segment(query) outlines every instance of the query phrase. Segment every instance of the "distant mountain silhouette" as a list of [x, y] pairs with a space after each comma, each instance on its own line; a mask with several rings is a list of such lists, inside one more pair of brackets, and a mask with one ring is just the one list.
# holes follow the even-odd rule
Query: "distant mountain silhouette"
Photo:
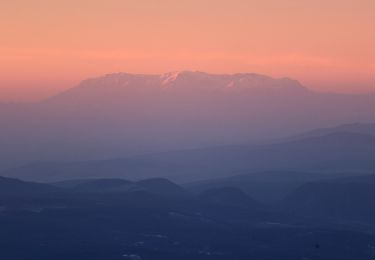
[[284, 201], [284, 206], [292, 213], [304, 216], [321, 218], [344, 222], [353, 221], [362, 221], [366, 223], [375, 223], [375, 203], [374, 199], [375, 195], [375, 186], [374, 182], [366, 182], [363, 180], [374, 179], [374, 176], [360, 177], [358, 179], [355, 177], [319, 182], [314, 182], [303, 185], [290, 194]]
[[358, 183], [371, 184], [375, 184], [375, 174], [366, 174], [368, 175], [355, 176], [336, 178], [338, 179], [334, 179], [331, 181], [338, 183]]
[[10, 178], [0, 177], [0, 199], [1, 201], [1, 197], [5, 196], [7, 197], [11, 196], [20, 197], [33, 197], [31, 196], [46, 194], [59, 191], [57, 188], [50, 185], [42, 184], [39, 183], [27, 182], [16, 179]]
[[[316, 172], [333, 176], [338, 173], [343, 174], [362, 174], [374, 171], [375, 167], [375, 136], [355, 133], [338, 132], [322, 136], [317, 136], [290, 141], [271, 143], [260, 145], [224, 146], [201, 149], [193, 149], [169, 152], [123, 159], [96, 161], [86, 161], [70, 163], [39, 163], [12, 169], [2, 173], [5, 176], [11, 176], [27, 180], [42, 181], [58, 181], [70, 179], [93, 178], [121, 178], [129, 180], [137, 180], [155, 177], [164, 177], [177, 181], [184, 182], [231, 176], [256, 172], [268, 171], [285, 172]], [[297, 182], [300, 177], [296, 177]]]
[[62, 187], [68, 187], [72, 190], [82, 192], [128, 192], [133, 190], [133, 183], [122, 179], [94, 179], [90, 180], [80, 180], [75, 182], [74, 180], [69, 182], [69, 181], [64, 182], [60, 183], [55, 183], [54, 185]]
[[209, 201], [209, 202], [222, 205], [231, 206], [251, 208], [255, 208], [260, 206], [258, 202], [257, 202], [251, 198], [245, 193], [239, 189], [231, 187], [223, 187], [217, 188], [209, 189], [203, 192], [199, 196], [199, 198], [205, 201]]
[[324, 173], [314, 172], [292, 171], [275, 170], [271, 171], [262, 171], [260, 172], [244, 171], [248, 173], [222, 178], [216, 178], [184, 184], [185, 188], [195, 193], [198, 193], [213, 189], [219, 189], [227, 187], [237, 188], [259, 201], [268, 202], [275, 202], [281, 200], [291, 192], [302, 185], [309, 182], [314, 181], [332, 179], [342, 177], [344, 173], [330, 174]]
[[290, 138], [296, 140], [296, 139], [300, 139], [317, 136], [321, 136], [335, 133], [340, 132], [351, 133], [355, 133], [369, 135], [374, 135], [375, 137], [375, 123], [369, 124], [371, 123], [351, 123], [353, 124], [348, 124], [340, 125], [336, 127], [326, 128], [317, 129], [312, 131], [309, 131], [299, 135], [296, 135]]
[[[375, 122], [375, 95], [350, 95], [316, 92], [308, 89], [295, 80], [285, 78], [277, 79], [262, 75], [248, 73], [219, 75], [200, 72], [183, 71], [156, 75], [143, 75], [119, 73], [86, 80], [76, 87], [37, 103], [25, 104], [0, 104], [0, 170], [36, 161], [53, 161], [94, 160], [132, 156], [149, 153], [243, 143], [258, 143], [264, 140], [289, 136], [312, 129], [354, 122]], [[357, 132], [364, 134], [368, 132]]]
[[72, 191], [80, 192], [103, 193], [116, 193], [137, 192], [141, 191], [146, 192], [153, 194], [158, 195], [174, 198], [185, 197], [189, 195], [188, 192], [181, 187], [170, 181], [166, 179], [161, 178], [157, 178], [147, 179], [135, 182], [130, 181], [122, 179], [105, 179], [88, 179], [70, 180], [54, 183], [51, 184], [58, 187], [69, 189], [67, 190]]
[[154, 194], [160, 195], [177, 198], [189, 196], [188, 192], [181, 187], [172, 182], [167, 179], [161, 178], [152, 178], [150, 179], [142, 180], [134, 183], [136, 185], [145, 189], [145, 190]]

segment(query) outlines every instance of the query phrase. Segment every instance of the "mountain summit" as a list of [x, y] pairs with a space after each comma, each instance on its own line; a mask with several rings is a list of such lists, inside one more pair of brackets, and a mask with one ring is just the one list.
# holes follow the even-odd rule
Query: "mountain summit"
[[301, 85], [298, 81], [287, 78], [276, 79], [263, 75], [251, 73], [223, 74], [213, 74], [196, 71], [176, 71], [159, 75], [155, 75], [120, 73], [108, 74], [103, 76], [82, 81], [78, 86], [56, 96], [50, 99], [55, 100], [61, 100], [76, 99], [77, 95], [85, 95], [89, 96], [98, 95], [124, 95], [140, 94], [173, 93], [193, 94], [210, 93], [252, 93], [259, 92], [263, 93], [276, 92], [292, 92], [301, 93], [308, 92], [307, 88]]

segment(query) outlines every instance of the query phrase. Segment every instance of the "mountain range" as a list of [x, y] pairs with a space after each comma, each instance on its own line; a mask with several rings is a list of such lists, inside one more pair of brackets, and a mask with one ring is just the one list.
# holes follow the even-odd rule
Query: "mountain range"
[[262, 75], [248, 73], [219, 75], [200, 72], [182, 71], [157, 75], [143, 75], [123, 73], [109, 74], [101, 77], [85, 80], [76, 87], [37, 103], [23, 104], [0, 104], [0, 170], [38, 161], [82, 161], [135, 156], [170, 151], [239, 144], [258, 144], [271, 139], [275, 140], [304, 133], [312, 129], [332, 127], [341, 124], [375, 122], [375, 94], [357, 95], [317, 92], [304, 87], [297, 81], [287, 78], [277, 79]]
[[[20, 178], [24, 180], [50, 182], [70, 179], [119, 178], [133, 180], [156, 177], [164, 177], [180, 183], [192, 182], [229, 177], [239, 175], [251, 175], [253, 181], [263, 181], [268, 179], [273, 181], [282, 179], [299, 184], [303, 181], [336, 176], [369, 174], [375, 172], [375, 134], [370, 134], [367, 130], [371, 126], [364, 124], [356, 124], [355, 131], [349, 133], [346, 125], [333, 128], [331, 132], [326, 129], [318, 130], [292, 138], [259, 144], [217, 146], [208, 148], [188, 149], [144, 155], [105, 160], [78, 161], [66, 162], [39, 162], [9, 169], [0, 173], [5, 176]], [[283, 174], [275, 175], [259, 175], [263, 172], [277, 172]]]

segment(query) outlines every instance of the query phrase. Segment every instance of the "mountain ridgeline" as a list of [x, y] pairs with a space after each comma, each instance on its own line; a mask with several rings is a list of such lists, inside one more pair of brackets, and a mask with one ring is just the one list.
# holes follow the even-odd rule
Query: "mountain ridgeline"
[[375, 95], [352, 95], [316, 92], [308, 89], [296, 81], [288, 78], [275, 79], [264, 75], [252, 74], [214, 75], [202, 72], [183, 71], [158, 75], [144, 75], [121, 73], [106, 75], [102, 77], [85, 80], [76, 87], [37, 103], [27, 104], [0, 104], [0, 159], [0, 165], [2, 169], [36, 161], [62, 161], [85, 160], [125, 157], [149, 153], [242, 143], [258, 143], [262, 140], [291, 136], [311, 129], [332, 126], [354, 122], [375, 122]]
[[[356, 124], [357, 127], [345, 125], [333, 128], [331, 132], [325, 129], [283, 140], [254, 145], [238, 145], [218, 146], [207, 148], [181, 150], [117, 159], [67, 162], [44, 162], [25, 165], [3, 171], [1, 175], [20, 178], [24, 180], [46, 182], [73, 179], [108, 178], [118, 178], [134, 180], [155, 177], [164, 177], [181, 183], [192, 182], [208, 179], [225, 178], [237, 175], [257, 176], [261, 182], [262, 176], [270, 180], [285, 180], [299, 183], [306, 180], [312, 180], [326, 176], [336, 176], [369, 174], [375, 172], [375, 131], [372, 135], [367, 131], [372, 126], [365, 124]], [[282, 174], [266, 175], [260, 175], [261, 172], [277, 172]], [[302, 173], [310, 173], [308, 176]]]

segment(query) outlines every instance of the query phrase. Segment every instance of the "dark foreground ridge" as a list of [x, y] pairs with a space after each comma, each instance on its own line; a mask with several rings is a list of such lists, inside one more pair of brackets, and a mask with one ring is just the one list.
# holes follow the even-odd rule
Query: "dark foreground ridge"
[[[193, 188], [183, 188], [165, 179], [148, 179], [136, 182], [119, 179], [99, 179], [75, 180], [46, 184], [31, 183], [7, 178], [0, 178], [0, 249], [2, 259], [23, 260], [55, 259], [59, 260], [102, 259], [112, 260], [129, 259], [173, 260], [178, 259], [258, 259], [273, 260], [286, 259], [291, 260], [312, 259], [369, 260], [375, 258], [375, 226], [372, 199], [375, 186], [368, 183], [364, 184], [361, 180], [375, 177], [368, 176], [355, 178], [335, 179], [302, 185], [274, 204], [266, 204], [255, 200], [241, 189], [230, 186], [218, 188], [200, 187], [200, 192]], [[325, 208], [331, 208], [334, 214], [324, 215]], [[342, 185], [349, 186], [352, 192], [348, 195]], [[358, 212], [350, 215], [350, 210]]]

